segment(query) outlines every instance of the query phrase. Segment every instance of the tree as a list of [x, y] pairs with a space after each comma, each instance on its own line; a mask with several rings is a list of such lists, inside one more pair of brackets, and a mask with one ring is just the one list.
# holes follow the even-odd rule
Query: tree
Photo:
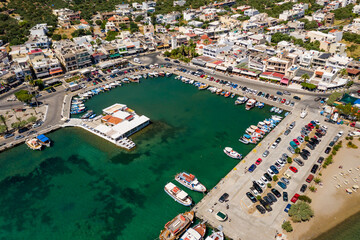
[[4, 125], [6, 129], [6, 133], [8, 130], [7, 121], [7, 117], [3, 116], [5, 115], [0, 115], [0, 120]]
[[292, 232], [293, 230], [293, 228], [290, 222], [291, 221], [285, 221], [282, 225], [282, 229], [283, 229], [287, 232]]
[[272, 187], [271, 183], [268, 183], [267, 186], [268, 188], [272, 188]]
[[274, 182], [278, 181], [278, 176], [276, 175], [273, 176], [273, 180]]
[[31, 101], [33, 97], [34, 96], [30, 94], [29, 91], [24, 90], [20, 90], [14, 94], [19, 101], [27, 103], [31, 102]]
[[96, 25], [100, 26], [102, 23], [102, 21], [101, 20], [97, 20], [95, 21]]
[[7, 127], [4, 125], [0, 125], [0, 134], [2, 134], [6, 132], [7, 132]]
[[130, 29], [131, 33], [133, 33], [139, 31], [139, 29], [138, 25], [134, 22], [131, 21], [130, 24]]
[[145, 18], [141, 15], [140, 15], [135, 18], [135, 22], [139, 22], [143, 20]]
[[311, 198], [305, 195], [301, 195], [301, 197], [300, 195], [298, 199], [305, 202], [310, 203], [312, 202]]
[[287, 158], [287, 162], [291, 164], [292, 163], [292, 159], [293, 158], [289, 157]]
[[339, 71], [341, 77], [342, 76], [347, 76], [348, 74], [346, 69], [344, 68]]
[[57, 41], [61, 40], [61, 35], [57, 34], [53, 34], [52, 37], [53, 40]]
[[301, 78], [304, 82], [308, 82], [306, 81], [310, 78], [308, 74], [306, 74], [306, 73], [302, 75]]
[[296, 148], [295, 151], [296, 154], [299, 154], [300, 153], [300, 149], [298, 148]]
[[335, 92], [331, 94], [328, 99], [327, 102], [328, 105], [333, 105], [335, 101], [336, 101], [342, 97], [343, 93], [339, 92]]
[[310, 220], [314, 215], [314, 213], [309, 204], [303, 201], [298, 201], [297, 203], [291, 206], [289, 211], [288, 213], [294, 223], [295, 222], [307, 221]]
[[68, 38], [66, 34], [64, 34], [60, 37], [63, 39], [68, 39]]
[[317, 178], [314, 179], [314, 181], [317, 185], [318, 184], [321, 182], [321, 179], [317, 177]]
[[305, 136], [305, 141], [308, 142], [309, 140], [309, 136]]
[[29, 123], [35, 123], [37, 121], [37, 117], [36, 116], [32, 116], [28, 118], [27, 121]]

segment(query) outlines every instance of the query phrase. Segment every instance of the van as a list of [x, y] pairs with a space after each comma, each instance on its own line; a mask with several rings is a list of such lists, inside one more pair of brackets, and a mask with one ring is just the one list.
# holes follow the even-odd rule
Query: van
[[313, 181], [314, 175], [310, 174], [309, 175], [306, 180], [307, 183], [311, 183], [312, 179]]

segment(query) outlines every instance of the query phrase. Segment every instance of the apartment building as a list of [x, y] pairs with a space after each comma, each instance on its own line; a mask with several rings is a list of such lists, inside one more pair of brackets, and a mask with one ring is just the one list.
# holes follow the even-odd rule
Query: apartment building
[[43, 53], [41, 49], [34, 49], [36, 50], [32, 50], [28, 53], [29, 57], [30, 64], [35, 74], [36, 79], [37, 78], [42, 78], [62, 73], [63, 72], [59, 60], [55, 58], [50, 58]]
[[286, 75], [287, 71], [287, 69], [291, 66], [291, 62], [287, 60], [278, 58], [279, 57], [271, 57], [265, 61], [265, 71], [268, 72], [275, 72], [280, 73]]
[[60, 40], [62, 41], [55, 42], [53, 46], [57, 57], [66, 70], [66, 71], [70, 71], [90, 66], [91, 64], [91, 57], [89, 53], [86, 49], [85, 47], [77, 45], [70, 40]]

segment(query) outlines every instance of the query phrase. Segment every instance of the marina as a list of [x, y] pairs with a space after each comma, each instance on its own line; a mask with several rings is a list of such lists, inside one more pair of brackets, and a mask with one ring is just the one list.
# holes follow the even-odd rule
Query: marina
[[[24, 229], [30, 229], [30, 223], [40, 226], [42, 219], [37, 217], [29, 219], [24, 217], [35, 212], [40, 216], [47, 212], [52, 219], [53, 224], [62, 228], [63, 216], [69, 221], [75, 223], [69, 225], [68, 233], [77, 233], [77, 237], [89, 235], [87, 227], [75, 225], [87, 218], [93, 234], [100, 237], [109, 235], [96, 229], [108, 229], [107, 217], [117, 218], [116, 227], [111, 228], [110, 232], [122, 238], [153, 239], [159, 236], [159, 231], [168, 220], [190, 209], [176, 202], [163, 191], [165, 184], [174, 179], [175, 174], [187, 169], [209, 189], [216, 185], [227, 172], [233, 168], [237, 161], [231, 161], [222, 151], [224, 147], [231, 146], [245, 156], [253, 147], [239, 142], [239, 134], [245, 131], [246, 127], [271, 117], [269, 105], [261, 109], [254, 107], [250, 112], [233, 104], [236, 97], [219, 98], [206, 91], [202, 91], [174, 79], [174, 76], [167, 78], [150, 78], [142, 80], [140, 84], [129, 84], [124, 87], [115, 88], [110, 91], [96, 95], [86, 101], [85, 106], [101, 116], [102, 110], [117, 102], [124, 103], [152, 120], [152, 124], [147, 127], [140, 133], [131, 137], [138, 147], [133, 152], [123, 152], [112, 143], [97, 137], [92, 133], [76, 128], [66, 128], [46, 135], [52, 140], [53, 146], [40, 155], [41, 151], [28, 151], [27, 157], [19, 155], [27, 145], [23, 145], [2, 153], [5, 159], [17, 159], [10, 162], [0, 162], [2, 167], [0, 171], [3, 181], [2, 190], [7, 192], [18, 189], [17, 185], [9, 184], [4, 180], [6, 176], [11, 178], [15, 172], [9, 174], [5, 169], [11, 169], [20, 164], [28, 166], [23, 169], [22, 175], [31, 176], [37, 172], [41, 174], [35, 179], [49, 178], [49, 181], [36, 184], [42, 188], [47, 188], [40, 184], [54, 184], [48, 189], [49, 193], [41, 197], [35, 197], [23, 204], [19, 204], [19, 197], [10, 195], [0, 197], [3, 202], [14, 202], [18, 207], [13, 218], [21, 221]], [[191, 190], [178, 184], [181, 189], [189, 194], [196, 204], [203, 198], [203, 194]], [[107, 202], [112, 202], [112, 194], [118, 202], [110, 208], [133, 217], [127, 219], [117, 216], [115, 212], [107, 210]], [[75, 212], [69, 211], [56, 212], [64, 205], [76, 204], [79, 211]], [[74, 199], [58, 194], [64, 190], [78, 193], [78, 199]], [[88, 210], [84, 212], [80, 209], [89, 209], [100, 215], [95, 222], [89, 215]], [[28, 230], [13, 233], [16, 238], [30, 236]], [[54, 208], [49, 206], [40, 211], [35, 206], [39, 204], [47, 205], [48, 200], [53, 203]], [[152, 223], [139, 232], [138, 225], [145, 222]], [[63, 231], [54, 231], [63, 238], [67, 237]], [[63, 168], [72, 169], [55, 177]], [[24, 183], [32, 188], [28, 178], [24, 178]], [[99, 182], [96, 188], [91, 187], [90, 182]], [[83, 176], [80, 185], [76, 176]], [[10, 206], [6, 206], [3, 213], [10, 211]], [[51, 168], [53, 172], [52, 176], [46, 175]], [[93, 121], [87, 121], [83, 123], [90, 126]], [[125, 192], [139, 192], [130, 196]], [[207, 126], [206, 132], [202, 127], [205, 122]], [[82, 183], [89, 187], [83, 190]], [[56, 164], [52, 163], [53, 158], [57, 159]], [[120, 190], [110, 194], [115, 188]], [[47, 236], [43, 230], [41, 236]], [[36, 239], [43, 239], [39, 234]], [[60, 196], [55, 199], [50, 196]]]

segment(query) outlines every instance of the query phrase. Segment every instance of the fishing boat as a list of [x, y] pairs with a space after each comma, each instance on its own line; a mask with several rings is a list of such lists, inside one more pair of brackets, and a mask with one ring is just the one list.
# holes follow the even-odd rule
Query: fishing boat
[[90, 117], [93, 113], [93, 112], [94, 111], [90, 110], [82, 116], [81, 119], [86, 119]]
[[217, 96], [218, 95], [223, 91], [222, 89], [218, 89], [216, 92]]
[[202, 84], [197, 88], [200, 90], [206, 90], [204, 89], [208, 88], [209, 85], [207, 84]]
[[255, 130], [250, 128], [248, 128], [244, 131], [248, 134], [252, 134]]
[[235, 151], [230, 147], [225, 147], [224, 150], [223, 150], [225, 154], [232, 158], [237, 159], [242, 159], [242, 155]]
[[234, 93], [233, 93], [231, 94], [231, 98], [233, 98], [237, 95]]
[[164, 228], [161, 232], [159, 236], [159, 240], [174, 240], [178, 238], [191, 224], [194, 218], [194, 212], [192, 211], [190, 212], [185, 212], [184, 214], [180, 214], [170, 221], [166, 223]]
[[187, 172], [183, 172], [181, 173], [180, 173], [175, 176], [175, 180], [184, 186], [194, 191], [200, 192], [204, 192], [206, 191], [206, 187], [198, 181], [198, 180], [194, 175], [186, 173]]
[[284, 111], [282, 109], [279, 109], [278, 114], [280, 114]]
[[224, 96], [225, 98], [226, 96], [226, 98], [230, 96], [231, 93], [227, 91]]
[[195, 226], [196, 227], [190, 228], [181, 236], [180, 240], [201, 240], [205, 235], [206, 231], [206, 227], [205, 223], [200, 223]]
[[91, 119], [92, 119], [96, 117], [97, 115], [98, 114], [93, 114], [88, 118]]
[[249, 110], [254, 107], [254, 106], [256, 102], [256, 100], [254, 99], [249, 99], [246, 104], [245, 109], [248, 110]]
[[247, 97], [243, 96], [239, 96], [235, 102], [236, 105], [240, 104], [244, 104], [248, 99]]
[[224, 240], [224, 234], [220, 231], [218, 232], [214, 232], [209, 236], [204, 240]]
[[40, 135], [39, 136], [38, 134], [37, 139], [41, 145], [43, 145], [47, 147], [50, 147], [51, 145], [51, 140], [43, 134]]
[[177, 202], [185, 206], [189, 206], [192, 204], [192, 200], [188, 194], [184, 191], [180, 189], [174, 184], [170, 182], [166, 184], [164, 188], [165, 192]]
[[33, 138], [31, 139], [27, 139], [25, 142], [28, 147], [33, 150], [40, 150], [42, 149], [42, 145], [37, 138]]

